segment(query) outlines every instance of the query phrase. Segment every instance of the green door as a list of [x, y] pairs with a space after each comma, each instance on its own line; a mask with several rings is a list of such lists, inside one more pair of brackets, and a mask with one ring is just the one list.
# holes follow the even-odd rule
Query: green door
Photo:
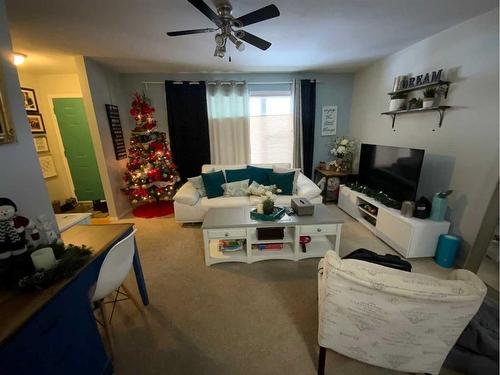
[[89, 129], [82, 98], [65, 98], [63, 99], [53, 99], [54, 110], [60, 131], [65, 151], [75, 190], [76, 197], [80, 201], [86, 201], [104, 199], [104, 194]]

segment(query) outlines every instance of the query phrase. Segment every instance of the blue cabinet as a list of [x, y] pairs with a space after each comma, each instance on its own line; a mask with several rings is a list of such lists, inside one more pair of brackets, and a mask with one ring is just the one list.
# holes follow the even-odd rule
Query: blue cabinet
[[112, 374], [111, 362], [106, 353], [97, 328], [89, 298], [89, 292], [95, 282], [105, 254], [102, 254], [84, 269], [74, 278], [21, 328], [0, 345], [0, 374], [14, 374], [19, 375], [30, 374], [87, 374]]

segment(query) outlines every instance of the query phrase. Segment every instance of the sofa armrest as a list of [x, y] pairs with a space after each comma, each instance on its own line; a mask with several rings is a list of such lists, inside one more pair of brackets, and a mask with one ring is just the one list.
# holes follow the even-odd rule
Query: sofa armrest
[[179, 189], [173, 198], [176, 202], [182, 203], [191, 206], [197, 205], [196, 204], [200, 198], [200, 196], [198, 192], [194, 187], [191, 182], [188, 181]]
[[298, 196], [311, 199], [317, 197], [321, 194], [321, 189], [311, 180], [304, 175], [305, 174], [300, 173], [297, 182], [297, 194]]

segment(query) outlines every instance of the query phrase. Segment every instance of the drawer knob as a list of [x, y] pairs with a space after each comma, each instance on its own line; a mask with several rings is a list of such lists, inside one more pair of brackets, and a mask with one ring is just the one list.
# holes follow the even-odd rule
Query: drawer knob
[[225, 237], [228, 237], [229, 235], [229, 233], [225, 233]]
[[323, 230], [321, 228], [317, 228], [317, 232], [321, 232]]

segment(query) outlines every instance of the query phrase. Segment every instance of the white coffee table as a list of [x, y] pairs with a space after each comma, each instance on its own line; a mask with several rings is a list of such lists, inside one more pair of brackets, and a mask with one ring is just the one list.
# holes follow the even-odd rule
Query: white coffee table
[[[293, 260], [297, 261], [302, 259], [323, 257], [327, 250], [339, 251], [341, 231], [343, 220], [322, 204], [315, 205], [314, 215], [306, 216], [286, 215], [278, 221], [258, 221], [250, 219], [250, 211], [253, 207], [211, 208], [206, 215], [202, 225], [204, 241], [205, 263], [209, 265], [224, 262], [240, 262], [251, 263], [264, 260], [277, 259]], [[284, 227], [285, 235], [282, 240], [257, 240], [257, 229], [262, 227]], [[242, 239], [246, 241], [242, 250], [231, 252], [220, 252], [219, 247], [219, 240]], [[252, 248], [252, 244], [283, 243], [283, 250], [264, 251]], [[306, 252], [303, 252], [298, 239], [302, 236], [311, 236], [311, 242], [306, 245]]]

